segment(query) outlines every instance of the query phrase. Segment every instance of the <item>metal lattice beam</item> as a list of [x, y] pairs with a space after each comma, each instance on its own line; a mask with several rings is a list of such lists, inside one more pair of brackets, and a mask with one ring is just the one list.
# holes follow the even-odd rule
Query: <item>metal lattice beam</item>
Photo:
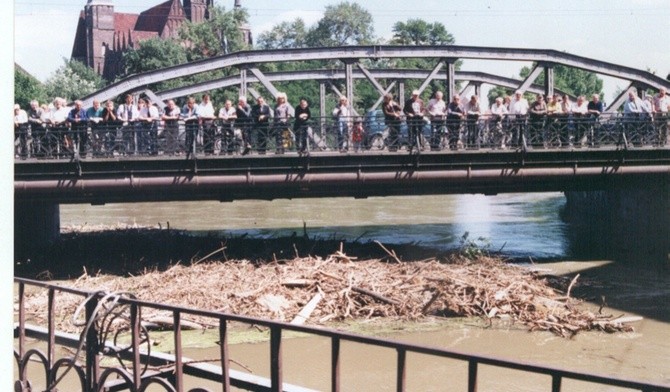
[[441, 58], [460, 59], [509, 60], [560, 64], [618, 78], [635, 82], [640, 85], [657, 89], [664, 87], [670, 90], [670, 82], [645, 71], [553, 50], [481, 47], [448, 45], [444, 46], [376, 46], [357, 46], [320, 48], [243, 51], [129, 76], [83, 98], [84, 104], [89, 106], [94, 96], [102, 101], [113, 98], [126, 92], [140, 90], [144, 87], [154, 83], [218, 69], [269, 62], [287, 61], [330, 60], [336, 59], [355, 61], [362, 58]]

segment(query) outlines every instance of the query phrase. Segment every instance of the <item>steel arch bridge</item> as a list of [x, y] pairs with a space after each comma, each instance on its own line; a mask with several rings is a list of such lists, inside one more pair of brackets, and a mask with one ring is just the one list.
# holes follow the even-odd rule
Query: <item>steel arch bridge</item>
[[[616, 111], [625, 100], [629, 91], [664, 88], [670, 90], [670, 82], [646, 71], [558, 51], [546, 49], [503, 48], [449, 45], [445, 46], [397, 46], [373, 45], [320, 48], [242, 51], [129, 76], [83, 98], [84, 105], [90, 105], [94, 98], [101, 100], [112, 99], [123, 93], [145, 93], [156, 102], [212, 89], [239, 85], [240, 95], [257, 94], [249, 83], [261, 83], [274, 97], [278, 91], [271, 83], [278, 81], [318, 80], [320, 84], [320, 97], [323, 111], [325, 96], [325, 86], [330, 80], [345, 79], [345, 93], [341, 93], [331, 83], [331, 87], [337, 95], [344, 95], [353, 103], [355, 94], [353, 80], [359, 78], [366, 78], [381, 95], [391, 91], [397, 85], [401, 102], [404, 95], [404, 79], [416, 79], [423, 80], [419, 90], [423, 91], [432, 80], [444, 80], [446, 98], [450, 100], [456, 92], [456, 81], [468, 81], [466, 87], [473, 86], [477, 95], [481, 84], [491, 84], [523, 91], [550, 94], [554, 94], [553, 77], [553, 67], [558, 64], [629, 81], [629, 86], [620, 93], [607, 108], [608, 112]], [[535, 66], [525, 80], [518, 80], [476, 72], [456, 72], [455, 63], [461, 59], [534, 62]], [[224, 68], [239, 68], [237, 75], [158, 93], [148, 90], [147, 86], [158, 82]], [[259, 63], [309, 61], [311, 60], [337, 60], [343, 65], [340, 69], [318, 70], [265, 74], [256, 67]], [[398, 59], [399, 58], [421, 58], [436, 59], [432, 70], [367, 69], [360, 60]], [[535, 81], [544, 72], [544, 86], [534, 85]], [[384, 87], [377, 79], [396, 80]]]

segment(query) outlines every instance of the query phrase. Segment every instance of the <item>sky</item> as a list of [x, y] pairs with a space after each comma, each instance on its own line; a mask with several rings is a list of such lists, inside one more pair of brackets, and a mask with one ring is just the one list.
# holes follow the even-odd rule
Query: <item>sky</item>
[[[368, 0], [358, 2], [372, 14], [376, 36], [388, 39], [392, 36], [393, 23], [411, 18], [419, 18], [429, 22], [441, 22], [454, 37], [458, 45], [552, 49], [654, 72], [664, 78], [670, 73], [670, 0], [563, 0], [557, 1], [535, 0], [474, 0], [464, 1], [430, 0], [413, 1], [403, 0]], [[15, 22], [14, 49], [15, 61], [43, 82], [70, 56], [79, 12], [84, 8], [86, 0], [15, 0], [14, 7]], [[251, 29], [255, 37], [279, 23], [301, 17], [308, 26], [321, 19], [326, 6], [337, 4], [340, 0], [242, 0], [242, 6], [249, 11]], [[524, 63], [465, 60], [462, 71], [485, 71], [508, 77], [516, 77]], [[112, 0], [117, 12], [137, 13], [162, 2], [161, 0]], [[627, 82], [603, 76], [606, 101], [610, 101], [617, 90], [627, 87]], [[214, 0], [216, 4], [231, 9], [234, 0]]]

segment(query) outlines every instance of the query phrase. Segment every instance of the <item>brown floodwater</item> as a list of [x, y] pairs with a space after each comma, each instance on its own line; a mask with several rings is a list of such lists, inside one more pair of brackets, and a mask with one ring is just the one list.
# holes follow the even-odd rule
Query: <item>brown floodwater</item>
[[[606, 305], [602, 312], [615, 315], [642, 316], [643, 320], [632, 324], [636, 332], [624, 333], [584, 332], [569, 340], [542, 332], [528, 332], [523, 326], [500, 323], [487, 328], [477, 321], [456, 321], [442, 325], [438, 330], [399, 329], [381, 336], [419, 344], [573, 370], [665, 384], [670, 387], [670, 271], [663, 261], [653, 260], [641, 265], [606, 259], [592, 249], [606, 248], [605, 239], [591, 235], [588, 243], [558, 216], [565, 201], [560, 193], [547, 194], [471, 195], [373, 198], [361, 200], [335, 199], [180, 203], [111, 204], [104, 206], [75, 205], [61, 206], [61, 223], [66, 229], [100, 225], [162, 225], [185, 230], [270, 237], [288, 235], [307, 226], [310, 235], [348, 239], [377, 240], [389, 243], [419, 243], [438, 249], [458, 248], [464, 233], [480, 245], [518, 259], [553, 259], [553, 263], [537, 264], [533, 266], [554, 274], [581, 274], [580, 280], [588, 284], [574, 288], [573, 293], [586, 299], [586, 305], [597, 311], [604, 297]], [[395, 391], [395, 351], [343, 342], [341, 358], [342, 391]], [[322, 338], [300, 337], [284, 341], [284, 382], [321, 390], [329, 390], [330, 342]], [[407, 385], [409, 391], [440, 391], [465, 390], [468, 368], [464, 363], [408, 354]], [[483, 366], [479, 370], [479, 391], [527, 391], [550, 390], [551, 381], [549, 377]], [[265, 342], [232, 344], [231, 357], [245, 367], [233, 364], [233, 368], [269, 378], [269, 343]], [[196, 358], [217, 358], [218, 348], [204, 348], [200, 344], [186, 348], [186, 355]], [[618, 390], [564, 380], [563, 391], [614, 391]], [[376, 327], [371, 326], [364, 333], [374, 333]]]

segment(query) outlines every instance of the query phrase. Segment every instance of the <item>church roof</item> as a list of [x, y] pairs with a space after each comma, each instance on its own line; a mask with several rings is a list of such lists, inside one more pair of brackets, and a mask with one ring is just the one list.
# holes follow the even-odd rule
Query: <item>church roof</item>
[[177, 17], [184, 17], [184, 11], [179, 0], [168, 0], [164, 2], [146, 10], [139, 14], [136, 25], [134, 30], [141, 31], [150, 31], [155, 32], [160, 35], [162, 32], [170, 16]]

